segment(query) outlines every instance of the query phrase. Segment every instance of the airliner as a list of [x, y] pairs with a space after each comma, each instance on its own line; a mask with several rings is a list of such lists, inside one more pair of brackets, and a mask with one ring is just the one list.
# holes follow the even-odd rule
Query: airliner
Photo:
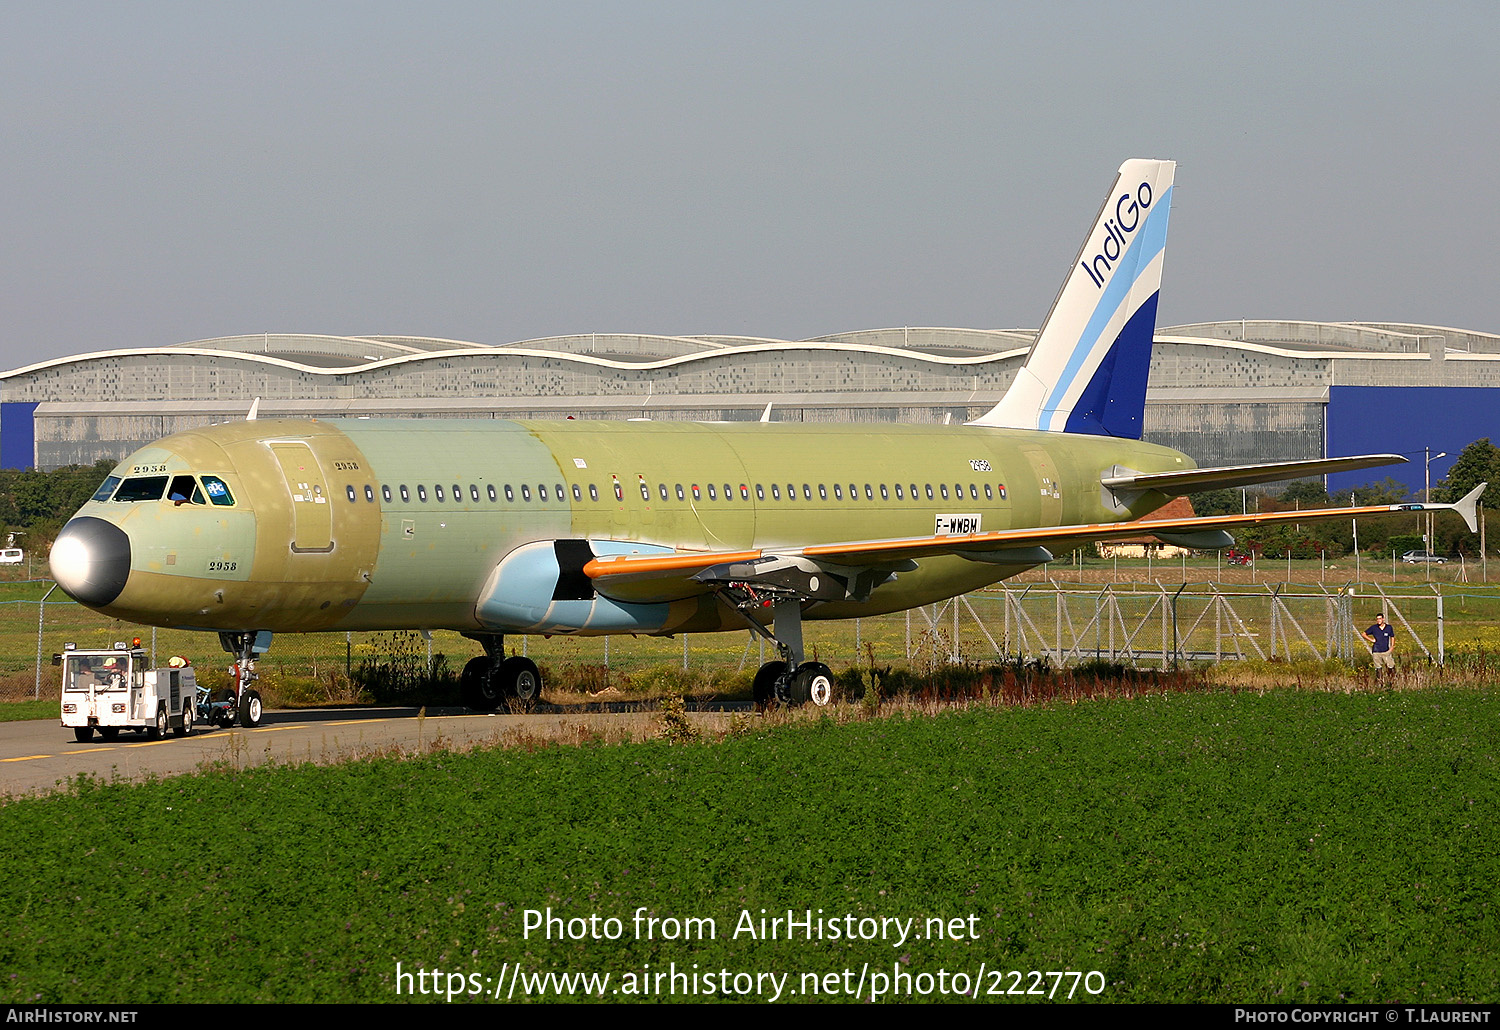
[[253, 657], [268, 649], [273, 633], [395, 629], [456, 630], [484, 648], [461, 673], [464, 700], [479, 711], [538, 695], [543, 683], [534, 662], [505, 652], [507, 635], [673, 634], [748, 629], [772, 641], [778, 655], [754, 677], [755, 700], [825, 705], [832, 697], [831, 670], [804, 653], [802, 621], [890, 613], [955, 596], [1012, 576], [1089, 542], [1144, 534], [1195, 549], [1231, 546], [1235, 526], [1453, 508], [1474, 526], [1477, 491], [1454, 505], [1418, 504], [1134, 522], [1179, 494], [1401, 463], [1391, 454], [1202, 469], [1185, 454], [1140, 440], [1175, 163], [1135, 159], [1122, 165], [1013, 386], [992, 410], [964, 426], [483, 420], [287, 420], [251, 419], [173, 434], [128, 456], [60, 532], [49, 556], [53, 576], [67, 595], [105, 615], [135, 623], [216, 631], [238, 661], [245, 696]]

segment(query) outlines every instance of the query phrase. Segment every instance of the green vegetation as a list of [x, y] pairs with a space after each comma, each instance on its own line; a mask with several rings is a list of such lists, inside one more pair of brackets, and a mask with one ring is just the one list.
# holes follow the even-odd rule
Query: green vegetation
[[[0, 940], [6, 1002], [396, 1001], [396, 968], [501, 977], [516, 962], [528, 974], [608, 972], [616, 988], [646, 969], [789, 973], [788, 990], [804, 990], [803, 972], [909, 973], [1093, 969], [1101, 1001], [1479, 1001], [1500, 999], [1500, 909], [1495, 827], [1500, 805], [1500, 692], [1494, 689], [1379, 692], [1177, 692], [1187, 681], [1144, 678], [1112, 699], [1088, 700], [1086, 690], [1051, 705], [975, 705], [935, 716], [871, 718], [855, 707], [815, 721], [767, 722], [722, 740], [485, 751], [370, 760], [334, 767], [227, 769], [146, 785], [79, 781], [69, 795], [11, 801], [0, 808], [6, 922]], [[803, 916], [959, 920], [958, 940], [850, 941], [732, 938], [742, 913]], [[525, 910], [548, 910], [561, 919], [620, 919], [620, 940], [552, 939], [523, 933]], [[636, 939], [634, 915], [715, 920], [716, 940]], [[1016, 985], [986, 972], [980, 994]], [[922, 979], [890, 999], [918, 1000]]]

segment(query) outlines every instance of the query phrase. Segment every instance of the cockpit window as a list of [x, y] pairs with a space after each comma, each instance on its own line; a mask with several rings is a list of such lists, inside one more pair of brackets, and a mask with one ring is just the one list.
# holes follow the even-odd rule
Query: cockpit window
[[168, 499], [178, 505], [189, 503], [200, 505], [205, 503], [203, 493], [192, 475], [179, 475], [172, 478], [171, 485], [168, 492]]
[[151, 476], [125, 479], [113, 498], [117, 502], [127, 502], [161, 500], [169, 478], [165, 476]]
[[107, 501], [121, 481], [120, 477], [114, 476], [109, 476], [104, 481], [92, 497], [92, 501]]
[[227, 485], [218, 477], [206, 475], [202, 477], [203, 488], [212, 504], [222, 506], [232, 506], [235, 502]]

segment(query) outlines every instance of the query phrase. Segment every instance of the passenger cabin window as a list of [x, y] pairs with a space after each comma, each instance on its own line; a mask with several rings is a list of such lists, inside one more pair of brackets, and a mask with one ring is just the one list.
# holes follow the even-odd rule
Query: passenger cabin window
[[494, 502], [497, 500], [497, 493], [493, 484], [487, 484], [487, 496], [489, 501]]
[[399, 493], [403, 503], [409, 503], [410, 495], [406, 484], [399, 484]]
[[357, 493], [355, 487], [351, 484], [346, 487], [348, 500], [352, 503], [357, 502]]
[[92, 497], [91, 500], [96, 501], [107, 501], [121, 481], [120, 477], [114, 476], [109, 476], [104, 481]]
[[780, 500], [780, 489], [779, 484], [772, 483], [772, 495], [774, 500]]
[[988, 500], [993, 500], [993, 495], [991, 484], [987, 483], [984, 485], [985, 497]]
[[392, 501], [392, 493], [389, 486], [382, 484], [381, 491], [383, 500], [388, 503]]
[[[462, 502], [463, 492], [460, 484], [452, 484], [452, 498], [455, 503]], [[477, 489], [474, 491], [476, 501], [477, 499]]]
[[889, 499], [888, 489], [886, 484], [882, 483], [880, 486], [881, 499], [884, 501]]
[[[469, 488], [471, 500], [474, 504], [480, 502], [480, 495], [477, 485], [471, 484]], [[493, 500], [493, 486], [490, 489]]]
[[[374, 498], [374, 491], [371, 485], [366, 484], [364, 487], [364, 493], [366, 501], [373, 504]], [[207, 479], [205, 479], [205, 488], [208, 489]]]
[[576, 483], [572, 485], [572, 492], [575, 501], [581, 502], [582, 498], [582, 492], [580, 486]]
[[710, 500], [716, 500], [717, 497], [714, 484], [709, 483], [707, 488]]
[[682, 484], [675, 484], [675, 493], [678, 500], [681, 501], [685, 499], [684, 489]]
[[662, 501], [669, 501], [669, 492], [666, 484], [664, 483], [659, 484], [659, 494]]
[[598, 490], [596, 484], [591, 483], [589, 486], [589, 492], [591, 501], [597, 502], [599, 499]]
[[165, 476], [137, 477], [126, 479], [114, 496], [115, 502], [127, 502], [161, 500], [169, 479]]
[[819, 496], [821, 500], [826, 501], [828, 498], [828, 492], [825, 484], [820, 483], [818, 487]]
[[564, 485], [559, 483], [555, 485], [555, 497], [558, 502], [561, 502], [565, 500]]
[[428, 498], [426, 488], [424, 484], [419, 484], [417, 487], [417, 492], [420, 503], [426, 503]]
[[757, 499], [763, 501], [765, 498], [765, 493], [763, 485], [758, 483], [755, 488], [756, 495]]
[[538, 484], [538, 494], [539, 500], [544, 502], [548, 500], [548, 494], [546, 484]]
[[436, 501], [441, 502], [445, 501], [444, 491], [441, 484], [435, 484], [434, 489], [435, 497]]
[[839, 501], [843, 500], [842, 484], [834, 483], [834, 491], [835, 499]]
[[531, 498], [531, 491], [529, 485], [525, 484], [522, 484], [521, 489], [521, 495], [523, 502], [530, 502]]
[[509, 483], [504, 486], [504, 495], [507, 502], [513, 502], [514, 498], [514, 492], [512, 487]]

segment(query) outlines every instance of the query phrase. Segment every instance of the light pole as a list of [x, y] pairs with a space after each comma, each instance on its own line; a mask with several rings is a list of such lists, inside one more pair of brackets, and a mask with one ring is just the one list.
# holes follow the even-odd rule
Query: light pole
[[[1425, 484], [1423, 501], [1425, 505], [1431, 503], [1430, 491], [1431, 487], [1430, 478], [1430, 464], [1432, 460], [1446, 456], [1446, 452], [1440, 452], [1435, 455], [1431, 454], [1429, 446], [1424, 448]], [[1430, 555], [1433, 550], [1432, 540], [1433, 528], [1433, 513], [1429, 510], [1426, 514], [1426, 531], [1424, 537], [1424, 550]]]

